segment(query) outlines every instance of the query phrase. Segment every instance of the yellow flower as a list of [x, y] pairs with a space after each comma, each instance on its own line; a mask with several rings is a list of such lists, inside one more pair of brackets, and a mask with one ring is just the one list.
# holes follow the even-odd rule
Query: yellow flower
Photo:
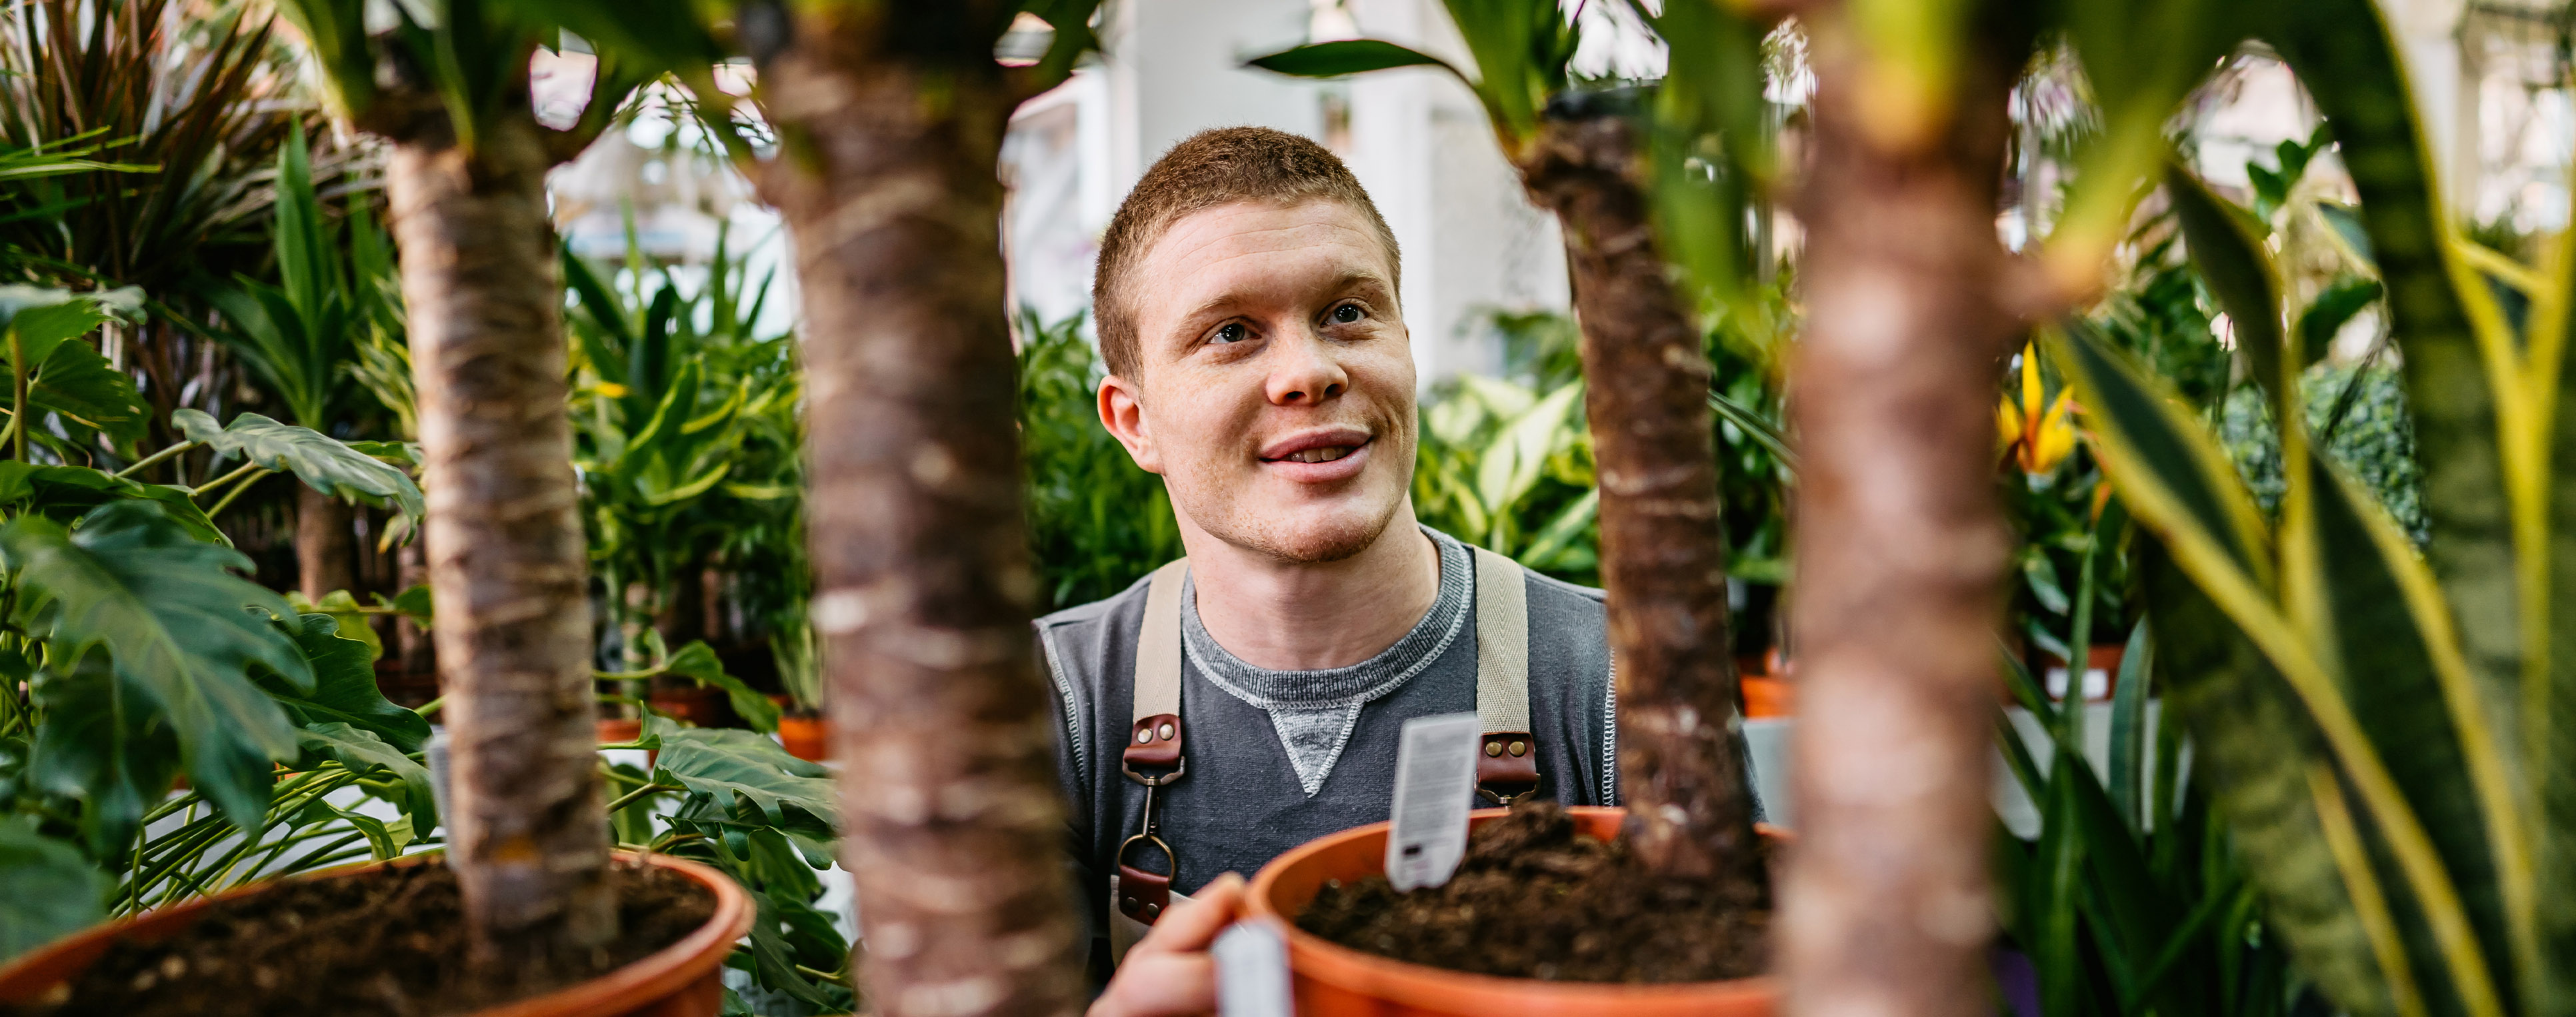
[[2009, 394], [1999, 402], [1997, 414], [1998, 436], [2001, 452], [2009, 454], [2024, 473], [2043, 474], [2053, 471], [2075, 448], [2078, 436], [2069, 416], [2073, 407], [2068, 392], [2062, 390], [2053, 401], [2046, 398], [2034, 347], [2027, 345], [2022, 353], [2018, 399]]
[[621, 398], [629, 394], [630, 389], [622, 384], [611, 382], [601, 382], [594, 388], [600, 395], [612, 398]]

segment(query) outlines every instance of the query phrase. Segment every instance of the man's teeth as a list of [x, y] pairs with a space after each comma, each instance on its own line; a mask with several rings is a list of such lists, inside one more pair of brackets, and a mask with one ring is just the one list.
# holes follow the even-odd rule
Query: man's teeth
[[1355, 450], [1356, 446], [1328, 446], [1299, 451], [1285, 457], [1285, 461], [1305, 463], [1317, 463], [1337, 460], [1350, 454]]

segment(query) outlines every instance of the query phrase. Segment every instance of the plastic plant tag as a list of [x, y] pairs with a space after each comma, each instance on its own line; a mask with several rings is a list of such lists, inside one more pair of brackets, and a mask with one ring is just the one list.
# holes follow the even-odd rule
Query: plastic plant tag
[[1285, 940], [1277, 928], [1267, 922], [1258, 920], [1235, 923], [1213, 941], [1212, 951], [1217, 968], [1218, 1014], [1222, 1017], [1290, 1017], [1294, 1013]]
[[1464, 854], [1474, 789], [1480, 724], [1476, 713], [1459, 713], [1407, 720], [1402, 727], [1385, 868], [1390, 883], [1399, 891], [1442, 885], [1449, 879]]

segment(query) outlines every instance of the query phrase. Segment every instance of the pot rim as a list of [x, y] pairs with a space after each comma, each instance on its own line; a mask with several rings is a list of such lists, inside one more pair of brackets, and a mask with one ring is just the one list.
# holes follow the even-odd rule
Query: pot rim
[[[1603, 1005], [1677, 1004], [1711, 1005], [1776, 998], [1780, 988], [1773, 975], [1704, 982], [1643, 984], [1551, 981], [1462, 972], [1406, 962], [1336, 944], [1302, 930], [1271, 901], [1283, 874], [1310, 858], [1348, 842], [1388, 836], [1391, 822], [1380, 822], [1313, 839], [1273, 859], [1257, 873], [1247, 890], [1246, 906], [1252, 918], [1269, 922], [1284, 934], [1297, 975], [1354, 988], [1363, 981], [1367, 992], [1409, 1006], [1445, 1009], [1458, 1005], [1462, 994], [1483, 997], [1504, 994], [1541, 1005], [1550, 1002]], [[1579, 820], [1614, 821], [1627, 814], [1621, 807], [1572, 806], [1565, 810]], [[1495, 819], [1508, 813], [1504, 808], [1471, 811], [1471, 821]], [[1316, 960], [1360, 977], [1328, 975], [1317, 969]], [[1769, 838], [1787, 839], [1786, 833], [1766, 826], [1762, 832]]]
[[[659, 853], [617, 851], [616, 857], [672, 870], [707, 888], [715, 897], [714, 911], [704, 924], [669, 945], [603, 974], [526, 999], [474, 1011], [462, 1017], [612, 1017], [675, 994], [720, 966], [734, 943], [749, 933], [754, 915], [748, 895], [731, 877], [703, 863]], [[90, 958], [70, 967], [65, 975], [43, 983], [46, 990], [85, 969], [114, 942], [139, 925], [168, 926], [171, 934], [195, 920], [197, 913], [217, 903], [255, 896], [287, 881], [345, 878], [387, 868], [425, 865], [444, 858], [440, 849], [264, 881], [102, 924], [47, 943], [0, 967], [0, 986], [32, 977], [35, 970], [59, 966], [62, 955], [87, 952]], [[15, 1003], [33, 1000], [33, 993], [13, 993]]]

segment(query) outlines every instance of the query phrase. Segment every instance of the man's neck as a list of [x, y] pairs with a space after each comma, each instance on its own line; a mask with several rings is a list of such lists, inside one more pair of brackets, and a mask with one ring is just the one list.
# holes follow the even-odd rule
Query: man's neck
[[1439, 592], [1439, 552], [1405, 505], [1371, 546], [1350, 558], [1330, 562], [1292, 563], [1226, 542], [1182, 518], [1179, 525], [1190, 556], [1198, 613], [1210, 636], [1245, 663], [1270, 670], [1316, 670], [1360, 664], [1395, 644], [1431, 609]]

